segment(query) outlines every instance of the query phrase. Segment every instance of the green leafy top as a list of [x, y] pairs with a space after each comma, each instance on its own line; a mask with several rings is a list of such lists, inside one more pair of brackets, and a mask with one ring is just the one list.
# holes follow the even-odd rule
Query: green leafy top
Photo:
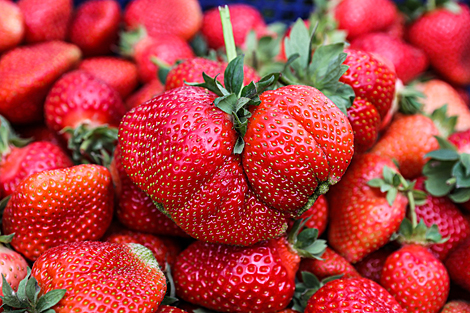
[[24, 147], [32, 141], [29, 139], [23, 139], [18, 136], [11, 126], [8, 120], [4, 117], [0, 115], [0, 158], [8, 155], [11, 151], [11, 146], [18, 147]]
[[301, 271], [302, 281], [296, 282], [296, 286], [293, 298], [293, 302], [294, 304], [292, 308], [293, 309], [300, 312], [304, 312], [309, 300], [313, 295], [316, 292], [327, 283], [336, 279], [340, 279], [343, 275], [337, 275], [325, 278], [321, 281], [312, 273], [305, 271]]
[[318, 229], [314, 228], [306, 228], [302, 230], [305, 224], [309, 220], [308, 219], [297, 219], [294, 224], [288, 236], [288, 241], [291, 245], [294, 250], [302, 257], [309, 258], [313, 258], [321, 260], [321, 257], [325, 250], [327, 246], [326, 241], [322, 239], [318, 239]]
[[60, 289], [52, 290], [45, 294], [41, 295], [41, 290], [35, 277], [30, 277], [31, 273], [31, 270], [28, 266], [27, 271], [27, 275], [19, 284], [17, 292], [14, 291], [6, 280], [2, 273], [2, 288], [3, 296], [0, 296], [3, 302], [2, 307], [5, 313], [21, 313], [25, 312], [32, 313], [53, 313], [56, 311], [52, 307], [58, 303], [62, 299], [66, 292], [66, 289]]
[[312, 56], [312, 46], [315, 30], [310, 34], [302, 19], [298, 19], [295, 23], [291, 31], [290, 36], [285, 38], [285, 51], [288, 59], [288, 63], [280, 78], [280, 82], [285, 85], [293, 85], [300, 84], [312, 86], [318, 89], [334, 103], [338, 106], [342, 112], [346, 114], [347, 108], [351, 107], [355, 97], [352, 87], [339, 81], [340, 77], [347, 71], [348, 66], [343, 64], [347, 57], [347, 55], [344, 51], [345, 42], [342, 42], [318, 46]]
[[442, 7], [456, 14], [460, 14], [461, 10], [457, 0], [426, 0], [428, 1], [420, 0], [406, 0], [398, 4], [399, 10], [404, 13], [408, 20], [412, 21], [418, 18], [427, 12], [430, 12]]
[[120, 33], [120, 38], [119, 47], [120, 51], [119, 51], [122, 56], [129, 57], [133, 57], [135, 52], [134, 51], [136, 44], [148, 36], [145, 26], [141, 25], [134, 30]]

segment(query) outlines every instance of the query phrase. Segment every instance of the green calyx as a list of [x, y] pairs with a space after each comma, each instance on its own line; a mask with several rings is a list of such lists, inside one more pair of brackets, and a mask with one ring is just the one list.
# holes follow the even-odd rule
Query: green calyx
[[421, 92], [416, 89], [414, 82], [404, 86], [402, 85], [398, 88], [397, 93], [398, 93], [399, 111], [404, 114], [410, 115], [420, 113], [422, 113], [422, 109], [423, 105], [422, 101], [426, 96]]
[[52, 307], [56, 305], [63, 297], [66, 293], [66, 289], [60, 289], [52, 290], [40, 296], [41, 290], [35, 277], [30, 277], [31, 273], [31, 269], [28, 266], [27, 271], [27, 275], [19, 284], [17, 292], [14, 291], [6, 280], [2, 273], [2, 288], [3, 296], [0, 296], [3, 302], [2, 307], [5, 313], [20, 313], [24, 312], [31, 313], [53, 313], [56, 311]]
[[440, 135], [446, 138], [455, 132], [455, 127], [457, 123], [458, 116], [448, 116], [447, 109], [448, 105], [446, 104], [433, 111], [431, 115], [429, 116], [432, 120], [434, 124], [439, 131]]
[[411, 21], [415, 20], [420, 17], [425, 13], [434, 11], [439, 8], [443, 8], [455, 14], [460, 14], [461, 10], [457, 0], [425, 0], [427, 1], [419, 0], [407, 0], [398, 4], [399, 10], [404, 13], [408, 20]]
[[18, 136], [13, 129], [11, 125], [7, 119], [0, 115], [0, 157], [8, 155], [11, 151], [11, 146], [18, 147], [24, 147], [32, 141], [29, 139], [23, 139]]
[[344, 275], [337, 275], [325, 278], [321, 281], [312, 273], [305, 271], [301, 272], [302, 279], [301, 283], [300, 281], [296, 282], [296, 286], [293, 298], [293, 302], [294, 304], [292, 308], [293, 309], [300, 312], [304, 312], [309, 300], [313, 295], [315, 293], [328, 282], [339, 279]]
[[414, 227], [412, 222], [409, 218], [405, 218], [402, 222], [399, 229], [398, 233], [392, 234], [391, 240], [396, 240], [402, 244], [419, 244], [425, 246], [438, 243], [442, 243], [446, 242], [450, 238], [443, 238], [439, 231], [438, 226], [435, 224], [431, 225], [431, 227], [426, 226], [422, 219]]
[[103, 125], [96, 127], [92, 127], [86, 124], [82, 124], [75, 129], [68, 127], [64, 128], [60, 133], [66, 133], [70, 135], [70, 139], [68, 141], [68, 147], [72, 152], [72, 159], [75, 164], [88, 164], [90, 163], [102, 165], [107, 167], [110, 165], [117, 141], [118, 129], [107, 125]]
[[313, 258], [321, 260], [321, 256], [322, 256], [327, 246], [326, 241], [322, 239], [318, 239], [318, 229], [314, 228], [306, 228], [302, 229], [305, 225], [308, 219], [297, 219], [294, 224], [287, 238], [293, 249], [302, 257], [309, 258]]
[[460, 203], [467, 202], [470, 198], [470, 154], [466, 153], [460, 153], [454, 145], [447, 140], [441, 137], [436, 137], [440, 146], [439, 150], [432, 151], [424, 156], [430, 158], [423, 168], [423, 175], [426, 176], [425, 187], [430, 194], [437, 197], [448, 196], [453, 202]]
[[122, 56], [129, 57], [134, 57], [134, 48], [140, 41], [148, 36], [145, 26], [141, 25], [134, 30], [132, 30], [127, 32], [123, 32], [120, 34], [119, 51]]
[[291, 31], [290, 36], [285, 38], [284, 46], [288, 60], [280, 78], [280, 82], [285, 85], [307, 85], [315, 87], [331, 100], [344, 114], [347, 114], [347, 109], [352, 106], [355, 96], [352, 87], [339, 81], [340, 77], [347, 71], [348, 66], [343, 64], [348, 55], [344, 52], [345, 43], [341, 42], [317, 46], [312, 56], [315, 29], [310, 33], [302, 20], [298, 19], [295, 23]]

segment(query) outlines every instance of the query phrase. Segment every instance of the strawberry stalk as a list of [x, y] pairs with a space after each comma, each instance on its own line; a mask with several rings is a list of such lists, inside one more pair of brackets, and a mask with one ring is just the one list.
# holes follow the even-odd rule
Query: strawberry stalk
[[221, 19], [224, 39], [227, 57], [227, 61], [230, 62], [237, 57], [236, 45], [235, 44], [232, 25], [230, 19], [230, 14], [229, 9], [227, 5], [223, 6], [225, 7], [219, 6], [219, 11]]

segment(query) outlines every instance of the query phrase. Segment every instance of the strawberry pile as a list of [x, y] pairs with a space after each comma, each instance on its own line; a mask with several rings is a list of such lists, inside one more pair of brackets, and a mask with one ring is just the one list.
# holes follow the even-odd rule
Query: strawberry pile
[[88, 0], [75, 7], [71, 0], [0, 0], [0, 275], [0, 312], [60, 313], [73, 312], [189, 312], [314, 313], [379, 312], [470, 313], [470, 97], [465, 89], [470, 83], [470, 5], [452, 0], [417, 1], [367, 0], [317, 1], [308, 19], [287, 23], [267, 24], [257, 7], [239, 3], [203, 11], [198, 0], [133, 0], [122, 7], [117, 0]]

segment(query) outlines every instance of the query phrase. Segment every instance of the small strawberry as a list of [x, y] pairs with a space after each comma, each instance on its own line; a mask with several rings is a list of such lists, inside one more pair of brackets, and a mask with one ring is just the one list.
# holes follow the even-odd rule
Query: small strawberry
[[304, 313], [328, 313], [333, 312], [337, 313], [358, 312], [363, 313], [373, 310], [385, 313], [401, 313], [405, 312], [391, 295], [382, 287], [378, 284], [368, 279], [367, 278], [348, 278], [336, 279], [328, 282], [316, 292], [313, 295], [309, 300]]
[[67, 35], [69, 25], [72, 17], [73, 5], [73, 0], [19, 0], [18, 4], [24, 17], [25, 27], [25, 40], [27, 44], [55, 40], [65, 40]]
[[184, 40], [190, 40], [199, 30], [202, 23], [202, 11], [198, 0], [181, 0], [165, 1], [143, 0], [135, 0], [129, 2], [125, 8], [124, 15], [125, 28], [129, 30], [134, 30], [143, 25], [147, 30], [150, 37], [158, 37], [161, 35], [175, 35]]
[[334, 15], [338, 23], [338, 28], [347, 31], [349, 40], [353, 39], [361, 35], [373, 32], [385, 30], [392, 25], [397, 18], [397, 9], [393, 1], [389, 0], [342, 0], [334, 9]]
[[[299, 217], [301, 219], [306, 219], [305, 227], [318, 229], [319, 235], [320, 237], [326, 229], [328, 221], [328, 216], [329, 206], [325, 195], [320, 195], [316, 200], [312, 206]], [[288, 228], [288, 232], [292, 228], [295, 222], [295, 219], [292, 219], [289, 223]]]
[[391, 293], [406, 312], [438, 313], [443, 306], [449, 293], [449, 276], [445, 267], [428, 249], [420, 245], [414, 244], [408, 244], [391, 254], [384, 263], [380, 284]]
[[107, 169], [98, 165], [78, 165], [78, 166], [55, 170], [49, 170], [33, 174], [28, 177], [19, 184], [8, 203], [3, 214], [3, 229], [6, 234], [16, 233], [10, 245], [30, 260], [35, 260], [48, 249], [66, 242], [89, 240], [97, 240], [102, 237], [110, 223], [113, 215], [114, 193], [111, 176]]
[[121, 22], [121, 11], [118, 0], [91, 0], [90, 1], [82, 2], [77, 8], [70, 25], [69, 34], [70, 41], [78, 46], [85, 56], [90, 56], [103, 55], [111, 53], [113, 46], [117, 44], [119, 27]]
[[5, 1], [0, 1], [0, 54], [13, 48], [20, 44], [23, 39], [25, 30], [24, 23], [24, 19], [20, 9], [16, 3]]
[[470, 291], [470, 271], [467, 270], [470, 268], [470, 238], [469, 238], [450, 253], [448, 257], [445, 262], [446, 267], [452, 280], [453, 281], [468, 291]]
[[417, 77], [426, 70], [429, 64], [429, 61], [425, 53], [421, 50], [407, 43], [401, 39], [393, 37], [384, 33], [369, 33], [359, 37], [352, 41], [351, 48], [366, 51], [370, 53], [378, 54], [392, 62], [394, 66], [397, 77], [402, 80], [403, 83], [406, 84]]
[[63, 74], [75, 66], [81, 58], [81, 53], [78, 47], [68, 43], [55, 41], [34, 45], [30, 45], [16, 48], [4, 54], [0, 59], [0, 113], [13, 123], [20, 123], [25, 124], [41, 120], [43, 115], [43, 107], [44, 101], [49, 90], [55, 81]]
[[445, 305], [442, 309], [441, 313], [470, 313], [470, 303], [463, 301], [454, 301], [456, 300], [446, 303]]
[[87, 72], [100, 79], [118, 92], [122, 99], [125, 99], [128, 95], [132, 93], [139, 83], [138, 76], [138, 71], [135, 64], [127, 60], [116, 57], [109, 56], [107, 57], [96, 57], [85, 59], [79, 64], [78, 68]]
[[[187, 83], [204, 83], [202, 72], [211, 77], [217, 77], [217, 81], [224, 84], [224, 72], [227, 67], [227, 63], [215, 61], [203, 58], [197, 57], [195, 58], [191, 58], [184, 61], [173, 67], [169, 72], [166, 79], [165, 90], [168, 90], [183, 86]], [[252, 67], [244, 65], [244, 78], [243, 82], [246, 86], [251, 82], [258, 82], [261, 78]]]
[[316, 237], [318, 233], [315, 229], [306, 229], [298, 235], [301, 224], [299, 220], [288, 237], [284, 236], [255, 244], [247, 247], [232, 246], [220, 244], [214, 244], [197, 241], [189, 245], [179, 256], [173, 270], [174, 281], [176, 288], [176, 295], [186, 301], [220, 312], [274, 312], [286, 308], [293, 296], [295, 288], [295, 274], [299, 266], [301, 256], [305, 257], [316, 258], [320, 257], [326, 247], [324, 240], [317, 241]]
[[427, 55], [433, 68], [448, 80], [454, 83], [462, 85], [469, 84], [470, 80], [470, 8], [464, 3], [456, 5], [456, 10], [450, 10], [444, 7], [433, 8], [416, 19], [408, 29], [407, 37], [410, 42], [417, 47], [423, 50]]
[[139, 89], [129, 96], [125, 101], [126, 108], [129, 110], [155, 97], [159, 95], [165, 91], [165, 87], [157, 77], [149, 82], [144, 85]]
[[[237, 4], [229, 4], [230, 17], [232, 25], [235, 44], [238, 47], [243, 47], [247, 36], [250, 31], [254, 31], [257, 35], [258, 39], [265, 35], [269, 34], [268, 28], [260, 11], [255, 7], [248, 4], [239, 3]], [[204, 12], [202, 25], [201, 29], [201, 33], [210, 48], [215, 49], [223, 48], [225, 43], [223, 35], [222, 24], [217, 6]]]
[[389, 255], [394, 251], [389, 244], [383, 247], [373, 252], [366, 257], [362, 260], [354, 265], [358, 273], [365, 278], [372, 280], [380, 284], [381, 275], [385, 262]]

